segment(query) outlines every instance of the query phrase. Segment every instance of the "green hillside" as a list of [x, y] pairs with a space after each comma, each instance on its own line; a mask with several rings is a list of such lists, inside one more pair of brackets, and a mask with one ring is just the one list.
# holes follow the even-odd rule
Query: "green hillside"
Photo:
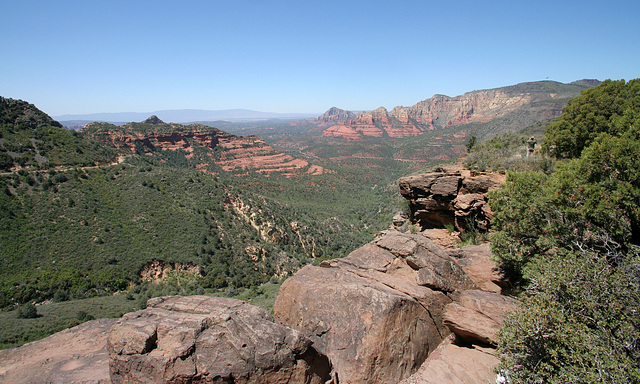
[[[326, 258], [342, 257], [372, 239], [374, 233], [387, 227], [393, 214], [399, 207], [393, 172], [377, 172], [347, 165], [333, 173], [288, 177], [273, 172], [269, 177], [255, 172], [224, 172], [212, 162], [201, 168], [201, 161], [219, 156], [199, 147], [191, 158], [185, 151], [146, 147], [138, 153], [92, 140], [96, 135], [121, 128], [102, 123], [82, 133], [67, 130], [26, 102], [3, 99], [7, 107], [2, 114], [2, 153], [10, 158], [0, 178], [0, 306], [10, 317], [24, 316], [23, 306], [27, 303], [71, 302], [122, 292], [121, 299], [140, 307], [150, 297], [169, 293], [235, 295], [250, 300], [256, 295], [273, 294], [268, 282], [278, 282], [307, 263], [318, 263]], [[14, 322], [4, 322], [8, 328], [0, 327], [0, 345], [11, 346], [41, 337], [79, 321], [73, 316], [64, 321], [28, 320], [36, 329], [11, 326]], [[186, 132], [211, 127], [135, 123], [130, 125], [139, 133]], [[154, 261], [168, 269], [162, 282], [145, 282], [144, 273]], [[94, 313], [84, 305], [78, 309], [89, 317], [105, 316], [97, 307]], [[37, 313], [46, 315], [51, 312], [40, 306]], [[121, 301], [115, 308], [131, 305]], [[223, 138], [232, 136], [219, 130]], [[121, 315], [114, 310], [112, 316]]]
[[114, 161], [115, 157], [115, 152], [96, 143], [82, 138], [78, 133], [67, 130], [33, 105], [23, 101], [0, 97], [0, 171], [6, 171], [23, 167], [33, 167], [48, 168], [58, 166], [83, 166]]

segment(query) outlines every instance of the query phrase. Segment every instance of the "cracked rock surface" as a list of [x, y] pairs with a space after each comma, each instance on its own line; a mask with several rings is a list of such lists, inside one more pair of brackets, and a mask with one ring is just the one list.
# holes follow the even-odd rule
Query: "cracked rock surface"
[[151, 298], [147, 305], [147, 309], [126, 314], [112, 327], [106, 344], [110, 355], [110, 375], [113, 383], [234, 383], [325, 383], [330, 377], [330, 366], [326, 358], [318, 354], [312, 346], [310, 340], [297, 331], [277, 323], [266, 311], [238, 300], [203, 296]]

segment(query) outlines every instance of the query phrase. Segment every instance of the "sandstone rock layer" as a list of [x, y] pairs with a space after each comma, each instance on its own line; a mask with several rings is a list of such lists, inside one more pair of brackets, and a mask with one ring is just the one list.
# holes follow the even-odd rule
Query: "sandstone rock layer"
[[448, 171], [443, 170], [414, 176], [404, 177], [399, 180], [400, 193], [405, 199], [409, 200], [411, 219], [419, 224], [424, 228], [454, 226], [456, 230], [463, 232], [473, 227], [485, 231], [489, 229], [493, 214], [488, 203], [488, 192], [499, 187], [504, 181], [504, 175], [488, 174], [471, 175], [469, 171], [452, 170]]

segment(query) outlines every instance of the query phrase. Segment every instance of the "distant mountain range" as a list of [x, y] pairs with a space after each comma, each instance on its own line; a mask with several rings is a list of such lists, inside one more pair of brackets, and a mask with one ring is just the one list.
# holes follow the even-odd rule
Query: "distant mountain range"
[[568, 100], [579, 95], [581, 91], [598, 85], [601, 81], [585, 79], [566, 84], [553, 81], [545, 81], [522, 83], [506, 87], [468, 92], [456, 97], [437, 95], [409, 107], [397, 106], [390, 111], [383, 107], [370, 111], [364, 111], [357, 114], [333, 107], [315, 120], [309, 119], [293, 123], [297, 125], [314, 125], [320, 128], [328, 127], [323, 131], [322, 136], [339, 137], [358, 141], [366, 137], [379, 137], [402, 138], [418, 136], [430, 131], [435, 131], [470, 123], [487, 123], [505, 118], [511, 114], [515, 116], [515, 120], [512, 124], [498, 123], [499, 127], [492, 127], [488, 130], [517, 131], [538, 121], [559, 116]]
[[69, 114], [52, 117], [63, 124], [68, 121], [89, 123], [97, 121], [101, 122], [120, 123], [136, 121], [142, 121], [154, 114], [164, 121], [179, 123], [201, 121], [228, 120], [231, 121], [247, 121], [271, 119], [302, 119], [319, 115], [316, 113], [282, 113], [266, 112], [243, 109], [213, 110], [191, 109], [181, 109], [177, 110], [162, 110], [150, 112], [127, 112], [105, 113], [79, 114]]

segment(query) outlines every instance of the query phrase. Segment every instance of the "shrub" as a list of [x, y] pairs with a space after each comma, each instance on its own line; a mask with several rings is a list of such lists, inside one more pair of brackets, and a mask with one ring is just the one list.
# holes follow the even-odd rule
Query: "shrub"
[[[541, 258], [535, 263], [532, 279], [524, 297], [521, 309], [509, 316], [500, 334], [500, 345], [499, 350], [502, 360], [501, 367], [511, 383], [640, 383], [640, 317], [638, 313], [640, 298], [637, 269], [639, 257], [637, 253], [628, 257], [615, 252], [605, 253], [581, 247], [573, 251], [564, 251], [552, 256]], [[612, 266], [609, 261], [612, 257], [620, 260], [619, 266]]]
[[28, 319], [33, 318], [37, 318], [38, 316], [37, 309], [35, 305], [31, 303], [25, 303], [27, 304], [20, 305], [17, 310], [17, 317], [20, 318]]
[[492, 249], [497, 260], [524, 277], [521, 309], [509, 316], [500, 335], [499, 350], [503, 374], [511, 383], [639, 383], [640, 379], [640, 249], [640, 131], [636, 121], [640, 113], [640, 81], [628, 82], [635, 87], [631, 95], [620, 97], [623, 82], [605, 82], [601, 90], [589, 91], [570, 104], [558, 124], [549, 125], [547, 149], [565, 160], [558, 162], [555, 171], [549, 175], [538, 172], [511, 172], [503, 189], [490, 194], [490, 203], [494, 212]]

